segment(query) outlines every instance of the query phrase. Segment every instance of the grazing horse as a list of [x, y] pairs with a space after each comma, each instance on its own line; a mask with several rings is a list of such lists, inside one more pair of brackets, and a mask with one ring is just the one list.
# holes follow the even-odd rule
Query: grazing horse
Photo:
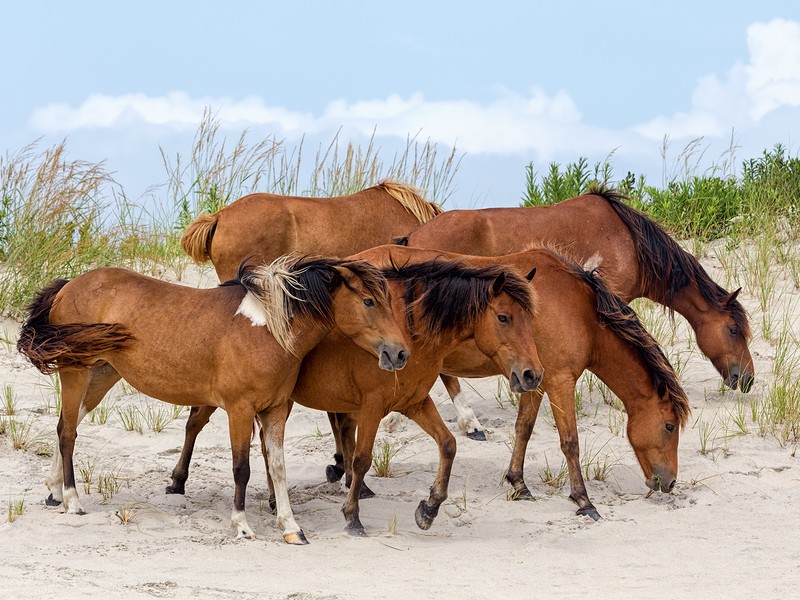
[[[352, 455], [352, 482], [343, 509], [347, 531], [354, 535], [366, 535], [359, 517], [359, 501], [364, 476], [372, 464], [371, 454], [380, 420], [391, 411], [398, 411], [413, 420], [436, 441], [439, 449], [439, 468], [428, 498], [420, 502], [415, 514], [418, 527], [428, 530], [445, 499], [456, 448], [455, 439], [443, 422], [428, 392], [442, 369], [442, 360], [457, 347], [471, 339], [482, 358], [493, 364], [493, 372], [508, 376], [513, 391], [534, 391], [541, 381], [542, 372], [531, 333], [535, 301], [527, 280], [520, 273], [534, 274], [528, 269], [513, 271], [479, 260], [482, 266], [476, 266], [468, 259], [445, 260], [423, 251], [388, 245], [361, 252], [356, 257], [381, 266], [390, 284], [396, 314], [406, 316], [407, 337], [412, 340], [411, 356], [404, 370], [390, 374], [376, 370], [364, 354], [335, 329], [305, 357], [291, 399], [305, 406], [334, 413], [353, 413], [358, 435]], [[195, 406], [187, 423], [183, 451], [173, 473], [173, 488], [183, 491], [194, 441], [214, 409]], [[267, 473], [271, 475], [270, 459]]]
[[232, 520], [239, 537], [254, 538], [244, 513], [246, 485], [249, 479], [249, 450], [255, 416], [264, 430], [276, 479], [277, 523], [287, 543], [307, 543], [292, 514], [287, 494], [283, 451], [284, 425], [291, 406], [289, 400], [303, 357], [335, 327], [342, 337], [350, 339], [371, 363], [377, 355], [381, 369], [401, 369], [409, 358], [405, 339], [392, 313], [386, 280], [376, 268], [362, 261], [323, 258], [305, 259], [286, 257], [266, 266], [242, 265], [236, 278], [214, 289], [197, 289], [156, 280], [122, 268], [97, 268], [70, 281], [58, 280], [39, 292], [28, 309], [28, 317], [21, 329], [18, 348], [42, 373], [59, 373], [63, 394], [58, 430], [59, 446], [47, 484], [51, 493], [47, 503], [55, 506], [63, 501], [67, 513], [85, 514], [75, 489], [73, 454], [78, 425], [121, 377], [144, 394], [173, 404], [221, 407], [228, 413], [235, 487]]
[[[550, 249], [541, 248], [507, 256], [484, 258], [487, 263], [497, 263], [511, 269], [535, 265], [536, 276], [532, 283], [537, 296], [537, 309], [532, 331], [544, 370], [544, 376], [539, 390], [521, 394], [513, 454], [505, 479], [514, 486], [514, 498], [533, 498], [523, 479], [525, 453], [543, 394], [547, 392], [569, 470], [571, 489], [570, 498], [579, 505], [578, 513], [600, 518], [588, 495], [580, 467], [579, 444], [574, 401], [576, 382], [585, 369], [595, 373], [622, 401], [628, 415], [627, 436], [645, 476], [646, 485], [652, 490], [671, 491], [677, 477], [679, 429], [685, 425], [689, 410], [688, 400], [672, 368], [657, 343], [647, 332], [632, 309], [611, 292], [595, 270], [587, 270]], [[465, 343], [444, 359], [443, 372], [454, 376], [483, 377], [497, 374], [497, 369], [470, 343]], [[352, 442], [346, 440], [352, 428], [345, 415], [337, 415], [332, 424], [342, 426], [337, 452], [345, 455], [344, 464], [328, 467], [327, 472], [330, 480], [332, 468], [338, 474], [344, 469]], [[448, 258], [453, 254], [433, 251]], [[395, 261], [404, 257], [396, 252]], [[442, 380], [457, 381], [447, 376]]]
[[[613, 292], [626, 302], [644, 296], [684, 316], [694, 330], [699, 348], [711, 361], [729, 387], [748, 392], [754, 383], [754, 366], [748, 346], [750, 328], [746, 312], [736, 297], [740, 290], [729, 293], [713, 281], [697, 260], [683, 249], [655, 222], [623, 202], [624, 196], [596, 184], [584, 195], [549, 206], [447, 211], [412, 231], [404, 242], [411, 246], [486, 256], [496, 256], [524, 250], [533, 245], [547, 244], [565, 248], [579, 262], [587, 261], [596, 254], [603, 256], [601, 272]], [[483, 438], [482, 427], [463, 400], [456, 403], [460, 424], [470, 437]]]
[[181, 240], [182, 247], [195, 262], [200, 263], [211, 260], [221, 281], [233, 276], [239, 264], [245, 258], [254, 254], [259, 261], [268, 261], [293, 252], [344, 257], [383, 244], [389, 244], [394, 237], [405, 235], [418, 225], [431, 219], [443, 211], [437, 204], [426, 201], [411, 188], [397, 183], [385, 181], [378, 185], [347, 196], [330, 198], [313, 198], [256, 193], [243, 197], [212, 215], [202, 214], [188, 226]]

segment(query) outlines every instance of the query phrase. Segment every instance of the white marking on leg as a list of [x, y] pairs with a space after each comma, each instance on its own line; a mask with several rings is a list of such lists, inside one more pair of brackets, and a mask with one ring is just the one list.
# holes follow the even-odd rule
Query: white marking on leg
[[86, 514], [79, 500], [77, 492], [75, 488], [65, 488], [63, 492], [63, 501], [66, 514]]
[[459, 428], [463, 431], [468, 433], [474, 431], [484, 431], [484, 428], [478, 420], [467, 399], [466, 394], [462, 391], [452, 398], [453, 403], [457, 413], [457, 423]]
[[51, 463], [51, 469], [50, 474], [45, 483], [52, 496], [53, 500], [57, 502], [63, 502], [63, 465], [58, 440], [56, 446]]
[[241, 314], [250, 320], [253, 326], [265, 326], [267, 323], [268, 316], [262, 303], [251, 292], [247, 292], [240, 304], [235, 314]]
[[255, 535], [247, 522], [245, 512], [233, 509], [231, 519], [232, 525], [237, 531], [237, 539], [255, 539]]
[[300, 533], [301, 529], [294, 518], [289, 499], [288, 494], [283, 445], [275, 443], [268, 431], [266, 439], [268, 454], [269, 470], [272, 480], [275, 493], [276, 507], [276, 521], [284, 536]]

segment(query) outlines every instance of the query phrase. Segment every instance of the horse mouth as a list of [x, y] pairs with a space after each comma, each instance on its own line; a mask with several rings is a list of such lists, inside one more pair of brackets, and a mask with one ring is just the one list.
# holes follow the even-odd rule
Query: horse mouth
[[752, 388], [755, 380], [753, 373], [747, 372], [742, 373], [741, 375], [738, 369], [732, 369], [724, 380], [725, 385], [731, 389], [735, 390], [739, 387], [743, 393], [748, 393]]
[[542, 380], [542, 375], [537, 375], [530, 369], [526, 369], [522, 374], [521, 379], [516, 371], [512, 371], [509, 380], [511, 391], [515, 393], [520, 393], [533, 391], [538, 388]]

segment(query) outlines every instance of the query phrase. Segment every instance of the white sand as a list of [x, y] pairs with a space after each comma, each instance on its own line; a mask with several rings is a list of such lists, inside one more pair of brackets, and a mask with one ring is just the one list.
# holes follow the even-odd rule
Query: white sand
[[[8, 502], [25, 500], [25, 512], [13, 522], [0, 524], [0, 598], [8, 598], [484, 598], [541, 597], [552, 598], [792, 598], [800, 593], [800, 527], [797, 516], [800, 481], [796, 442], [783, 446], [771, 435], [761, 437], [749, 417], [749, 402], [768, 392], [775, 349], [758, 334], [751, 346], [758, 371], [755, 389], [743, 399], [750, 435], [731, 436], [738, 394], [719, 390], [719, 376], [688, 340], [686, 324], [678, 317], [680, 331], [674, 348], [687, 362], [681, 378], [694, 408], [688, 428], [681, 433], [679, 481], [675, 493], [647, 498], [641, 471], [620, 427], [624, 416], [583, 387], [583, 408], [579, 428], [584, 459], [611, 465], [604, 481], [587, 480], [589, 492], [604, 521], [575, 516], [567, 485], [557, 489], [543, 483], [539, 475], [547, 465], [556, 472], [563, 461], [546, 401], [528, 451], [525, 479], [538, 501], [508, 502], [502, 476], [509, 459], [515, 411], [493, 378], [473, 381], [469, 394], [478, 417], [489, 430], [489, 441], [475, 443], [456, 430], [455, 412], [438, 382], [433, 395], [459, 444], [448, 499], [428, 533], [415, 526], [413, 512], [433, 481], [437, 459], [436, 445], [412, 423], [378, 437], [402, 447], [394, 460], [395, 478], [366, 477], [378, 497], [361, 502], [361, 517], [370, 537], [355, 539], [344, 533], [342, 486], [325, 482], [324, 469], [334, 450], [325, 415], [297, 407], [288, 422], [286, 456], [294, 514], [311, 543], [304, 547], [287, 546], [264, 507], [267, 487], [259, 451], [253, 446], [247, 513], [258, 540], [235, 540], [229, 526], [233, 488], [226, 416], [219, 410], [199, 439], [185, 496], [164, 495], [183, 435], [186, 411], [162, 433], [125, 432], [115, 409], [104, 426], [83, 421], [76, 446], [76, 464], [94, 464], [92, 492], [86, 495], [78, 472], [78, 488], [87, 516], [67, 515], [44, 504], [50, 457], [36, 455], [36, 446], [54, 447], [57, 415], [42, 413], [47, 402], [55, 403], [49, 383], [14, 351], [0, 346], [0, 385], [11, 384], [18, 398], [18, 420], [29, 423], [42, 440], [27, 451], [13, 449], [8, 435], [0, 436], [0, 508], [4, 519]], [[122, 483], [121, 491], [105, 502], [96, 489], [99, 474], [114, 472]], [[774, 314], [793, 314], [800, 305], [800, 294], [787, 284]], [[112, 392], [114, 409], [145, 400], [118, 387]], [[760, 316], [754, 296], [743, 296], [757, 333]], [[133, 521], [125, 526], [114, 514], [122, 507], [133, 507]], [[702, 432], [707, 432], [706, 453], [700, 453]], [[14, 341], [16, 323], [4, 323]]]

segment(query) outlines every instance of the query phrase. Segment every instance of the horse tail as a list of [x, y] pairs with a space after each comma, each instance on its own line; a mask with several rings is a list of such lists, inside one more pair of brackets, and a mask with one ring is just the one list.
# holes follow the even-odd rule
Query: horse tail
[[108, 352], [125, 348], [134, 338], [119, 324], [100, 323], [92, 324], [69, 323], [65, 324], [51, 324], [49, 320], [50, 311], [58, 298], [58, 293], [69, 282], [60, 278], [39, 291], [27, 308], [27, 317], [21, 328], [17, 348], [42, 374], [51, 374], [66, 368], [89, 368], [97, 362], [100, 356]]
[[209, 247], [217, 225], [218, 217], [218, 213], [212, 214], [202, 213], [188, 226], [181, 239], [181, 245], [184, 250], [196, 264], [201, 264], [205, 262], [210, 258], [209, 253]]
[[383, 180], [377, 187], [382, 189], [401, 204], [408, 212], [415, 216], [420, 223], [425, 223], [444, 211], [438, 204], [426, 200], [412, 187], [388, 180]]
[[640, 287], [649, 297], [668, 306], [672, 304], [675, 293], [690, 283], [696, 274], [698, 265], [692, 264], [692, 259], [660, 225], [639, 211], [624, 202], [625, 196], [602, 185], [592, 185], [586, 193], [601, 196], [609, 205], [626, 226], [629, 231], [634, 244], [640, 269]]

